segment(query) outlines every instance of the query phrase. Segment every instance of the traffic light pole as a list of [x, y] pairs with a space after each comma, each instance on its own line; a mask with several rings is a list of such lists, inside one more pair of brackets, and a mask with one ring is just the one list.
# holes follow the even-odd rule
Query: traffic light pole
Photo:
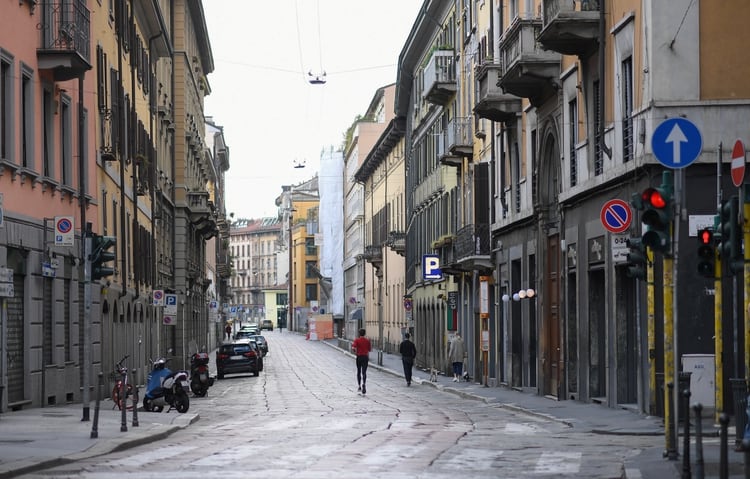
[[[673, 310], [673, 269], [674, 263], [673, 258], [667, 253], [663, 257], [663, 297], [664, 331], [664, 414], [666, 452], [670, 459], [676, 459], [676, 447], [675, 440], [677, 436], [670, 431], [670, 424], [677, 428], [676, 410], [673, 406], [679, 395], [678, 383], [674, 381], [675, 375], [675, 345], [673, 336], [675, 332]], [[670, 381], [674, 384], [675, 397], [671, 399], [667, 386]], [[671, 420], [674, 413], [675, 421]]]
[[722, 310], [722, 302], [723, 298], [722, 291], [722, 267], [720, 250], [716, 247], [715, 254], [714, 302], [714, 327], [715, 359], [715, 422], [719, 423], [719, 416], [724, 412], [723, 399], [723, 354], [724, 350], [723, 341]]
[[657, 397], [656, 393], [657, 389], [656, 378], [656, 348], [655, 317], [655, 298], [654, 275], [653, 261], [648, 261], [646, 270], [647, 274], [646, 292], [647, 306], [648, 349], [648, 353], [650, 394], [651, 415], [656, 416], [656, 411]]
[[741, 197], [743, 200], [743, 220], [742, 224], [743, 232], [744, 253], [743, 257], [744, 261], [743, 269], [744, 283], [744, 307], [743, 311], [744, 319], [744, 332], [745, 370], [745, 376], [746, 380], [750, 380], [750, 333], [750, 301], [750, 202], [748, 196], [750, 193], [750, 186], [746, 183], [743, 185]]
[[84, 281], [83, 288], [84, 292], [83, 337], [82, 394], [83, 411], [82, 412], [82, 421], [88, 421], [90, 416], [90, 385], [91, 363], [91, 306], [92, 302], [91, 287], [91, 271], [92, 267], [91, 258], [92, 248], [91, 223], [86, 223], [83, 237], [84, 245]]

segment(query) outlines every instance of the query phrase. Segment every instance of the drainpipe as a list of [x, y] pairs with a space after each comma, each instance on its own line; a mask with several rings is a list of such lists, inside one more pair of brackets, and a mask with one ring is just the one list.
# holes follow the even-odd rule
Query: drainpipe
[[[135, 157], [132, 157], [132, 187], [131, 191], [133, 216], [131, 232], [133, 245], [133, 261], [132, 266], [135, 289], [134, 300], [139, 298], [140, 292], [140, 273], [139, 268], [136, 268], [135, 252], [140, 250], [140, 241], [138, 229], [138, 201], [137, 172], [140, 167], [136, 164]], [[129, 136], [129, 140], [131, 147], [131, 155], [136, 152], [136, 140], [138, 132], [137, 128], [136, 101], [136, 66], [135, 49], [133, 44], [130, 50], [131, 97], [131, 131]], [[134, 9], [134, 4], [131, 4], [130, 15], [130, 27], [132, 32], [135, 32]]]
[[[124, 94], [119, 97], [119, 103], [121, 106], [118, 111], [118, 126], [119, 132], [118, 136], [120, 143], [119, 147], [120, 151], [119, 166], [120, 200], [120, 230], [121, 234], [120, 249], [120, 272], [121, 290], [118, 296], [120, 298], [124, 297], [127, 293], [127, 253], [125, 231], [125, 220], [126, 216], [125, 205], [125, 164], [126, 156], [129, 152], [127, 146], [124, 142], [125, 134], [124, 121], [127, 117], [124, 113]], [[123, 50], [122, 39], [124, 33], [122, 30], [124, 26], [120, 15], [118, 15], [118, 20], [121, 30], [117, 36], [118, 54], [118, 71], [120, 83], [118, 94], [122, 91], [122, 74], [123, 70], [122, 57]], [[122, 12], [122, 5], [119, 10]], [[118, 312], [122, 312], [121, 308]]]

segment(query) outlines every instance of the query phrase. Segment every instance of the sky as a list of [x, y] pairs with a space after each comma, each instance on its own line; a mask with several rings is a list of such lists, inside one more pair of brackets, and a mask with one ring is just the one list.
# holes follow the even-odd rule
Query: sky
[[[274, 200], [281, 194], [283, 185], [298, 184], [319, 174], [319, 159], [322, 150], [339, 149], [346, 131], [357, 116], [365, 113], [377, 89], [395, 82], [398, 59], [423, 0], [379, 0], [375, 2], [360, 0], [204, 0], [203, 4], [214, 61], [214, 72], [207, 77], [212, 91], [205, 99], [205, 114], [221, 127], [230, 152], [230, 168], [226, 174], [226, 211], [236, 218], [258, 218], [278, 215]], [[315, 77], [324, 78], [325, 84], [311, 84], [308, 80]]]

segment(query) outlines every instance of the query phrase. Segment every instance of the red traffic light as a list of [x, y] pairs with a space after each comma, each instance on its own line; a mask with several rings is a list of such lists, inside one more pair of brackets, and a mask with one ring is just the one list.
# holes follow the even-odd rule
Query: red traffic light
[[713, 233], [711, 229], [702, 229], [699, 233], [699, 238], [700, 244], [705, 245], [712, 245], [713, 243]]
[[649, 204], [655, 208], [662, 209], [666, 207], [667, 203], [661, 192], [655, 188], [648, 188], [642, 192], [641, 198], [644, 204]]

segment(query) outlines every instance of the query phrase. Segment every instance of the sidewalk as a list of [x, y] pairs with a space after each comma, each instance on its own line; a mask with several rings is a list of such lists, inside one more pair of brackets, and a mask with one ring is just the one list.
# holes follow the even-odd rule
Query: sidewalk
[[[564, 423], [577, 430], [604, 435], [651, 435], [664, 437], [664, 427], [662, 418], [640, 414], [636, 411], [610, 408], [602, 405], [575, 401], [559, 401], [538, 395], [533, 391], [526, 392], [506, 387], [486, 387], [474, 382], [453, 382], [453, 378], [438, 374], [436, 382], [431, 382], [429, 372], [414, 368], [412, 381], [414, 385], [432, 387], [464, 397], [498, 405], [505, 408]], [[680, 456], [677, 460], [668, 460], [663, 455], [664, 447], [644, 451], [626, 461], [623, 479], [663, 479], [680, 478], [683, 466], [683, 437], [679, 436], [678, 441]], [[712, 422], [703, 421], [703, 450], [705, 478], [719, 478], [720, 450], [718, 430]], [[734, 451], [734, 428], [730, 427], [728, 435], [728, 477], [734, 479], [744, 478], [744, 455]], [[383, 353], [382, 365], [378, 365], [378, 351], [372, 351], [369, 366], [403, 378], [403, 366], [399, 355]], [[690, 430], [692, 444], [690, 454], [692, 477], [696, 477], [695, 460], [694, 428]], [[339, 350], [337, 339], [324, 341], [329, 346]], [[349, 351], [343, 353], [351, 355]]]
[[0, 414], [0, 478], [13, 477], [30, 472], [60, 465], [82, 459], [133, 447], [163, 438], [182, 428], [186, 427], [199, 419], [199, 415], [189, 412], [182, 414], [176, 412], [150, 413], [138, 411], [138, 426], [133, 426], [133, 411], [127, 411], [125, 423], [127, 430], [122, 432], [122, 411], [113, 408], [113, 402], [108, 399], [101, 402], [95, 438], [91, 438], [95, 412], [95, 404], [92, 400], [88, 422], [80, 421], [83, 416], [82, 404], [77, 404], [40, 408], [35, 408]]

